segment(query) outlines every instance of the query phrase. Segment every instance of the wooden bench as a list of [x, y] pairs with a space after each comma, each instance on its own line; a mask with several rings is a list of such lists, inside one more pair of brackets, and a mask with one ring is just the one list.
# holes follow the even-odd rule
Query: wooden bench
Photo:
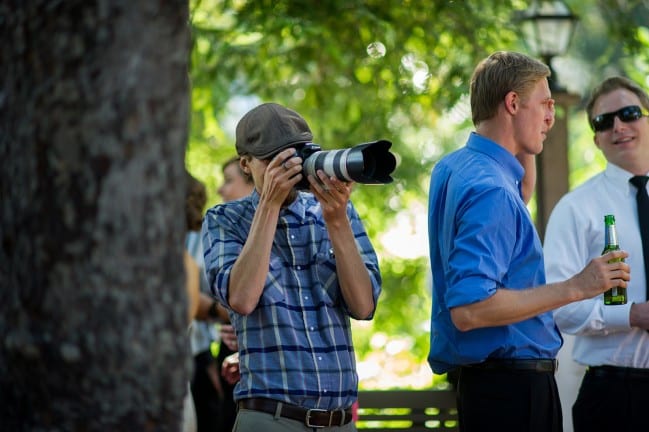
[[438, 431], [443, 432], [459, 431], [456, 404], [456, 395], [454, 390], [371, 390], [359, 391], [359, 419], [357, 423], [357, 429], [361, 431], [365, 430], [389, 432]]

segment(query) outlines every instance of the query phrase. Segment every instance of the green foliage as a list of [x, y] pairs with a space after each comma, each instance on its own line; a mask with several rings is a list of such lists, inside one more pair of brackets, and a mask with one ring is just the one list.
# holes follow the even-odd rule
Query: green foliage
[[377, 346], [372, 345], [372, 336], [379, 332], [386, 334], [386, 343], [393, 339], [404, 341], [404, 347], [416, 358], [425, 358], [428, 352], [428, 322], [430, 315], [430, 290], [428, 273], [421, 270], [427, 268], [427, 258], [411, 259], [404, 259], [394, 258], [382, 260], [381, 267], [383, 278], [383, 290], [377, 310], [373, 321], [358, 328], [355, 334], [356, 350], [362, 358]]
[[593, 140], [593, 133], [590, 128], [583, 111], [572, 117], [569, 126], [569, 142], [570, 142], [568, 158], [570, 165], [570, 172], [569, 183], [571, 189], [579, 185], [605, 168], [606, 162], [602, 152], [598, 149]]
[[[392, 140], [398, 163], [392, 184], [379, 186], [356, 185], [352, 198], [381, 257], [384, 291], [374, 321], [355, 323], [355, 338], [360, 361], [380, 353], [408, 366], [424, 364], [428, 348], [428, 324], [430, 305], [428, 257], [409, 259], [395, 257], [378, 239], [394, 225], [397, 213], [425, 206], [430, 170], [442, 155], [464, 144], [471, 127], [467, 96], [471, 73], [477, 62], [496, 49], [526, 51], [512, 14], [527, 7], [530, 2], [522, 0], [433, 0], [429, 1], [331, 0], [320, 2], [301, 0], [191, 0], [191, 20], [193, 39], [191, 70], [193, 115], [186, 166], [208, 184], [209, 206], [219, 201], [214, 192], [222, 180], [220, 164], [234, 154], [233, 126], [243, 113], [260, 101], [275, 101], [295, 109], [308, 120], [316, 140], [325, 150], [346, 147], [381, 138]], [[649, 10], [643, 0], [572, 0], [566, 2], [581, 19], [570, 52], [558, 60], [560, 74], [573, 72], [571, 91], [585, 95], [596, 82], [613, 73], [624, 73], [647, 85], [649, 73]], [[571, 186], [576, 185], [600, 169], [603, 163], [581, 111], [570, 118]]]
[[[425, 159], [407, 132], [434, 125], [440, 113], [467, 92], [468, 80], [476, 59], [498, 47], [512, 45], [516, 30], [509, 18], [513, 1], [436, 2], [352, 2], [341, 0], [316, 3], [308, 1], [242, 1], [196, 0], [192, 6], [192, 24], [194, 39], [192, 70], [194, 117], [192, 128], [193, 142], [217, 142], [231, 153], [235, 150], [223, 135], [224, 125], [212, 125], [212, 119], [226, 112], [227, 104], [233, 95], [254, 95], [264, 101], [276, 101], [296, 109], [308, 120], [317, 141], [326, 149], [341, 148], [380, 138], [390, 139], [400, 162], [394, 176], [403, 191], [413, 189], [423, 194], [421, 176], [427, 176], [433, 161]], [[381, 208], [385, 197], [371, 188], [359, 188], [359, 199], [367, 202], [370, 208]], [[396, 209], [384, 208], [384, 223], [388, 223]], [[488, 16], [484, 15], [485, 6], [493, 12]]]

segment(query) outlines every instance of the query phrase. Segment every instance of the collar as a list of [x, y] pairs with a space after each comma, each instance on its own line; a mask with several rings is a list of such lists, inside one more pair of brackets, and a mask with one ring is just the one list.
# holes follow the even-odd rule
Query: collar
[[[614, 184], [624, 190], [627, 195], [635, 196], [637, 192], [636, 188], [628, 181], [636, 175], [623, 169], [616, 165], [611, 163], [607, 163], [604, 173], [604, 176], [608, 179]], [[648, 173], [644, 175], [649, 175]]]
[[524, 169], [516, 157], [503, 147], [494, 141], [478, 134], [472, 131], [467, 142], [467, 147], [472, 150], [482, 153], [494, 160], [501, 165], [506, 172], [515, 182], [518, 188], [523, 178], [524, 174]]

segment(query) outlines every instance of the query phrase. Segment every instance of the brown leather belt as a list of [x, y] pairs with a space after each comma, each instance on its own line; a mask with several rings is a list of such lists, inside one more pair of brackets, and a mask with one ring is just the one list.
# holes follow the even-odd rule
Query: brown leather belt
[[[268, 399], [256, 398], [239, 400], [238, 405], [239, 409], [246, 409], [264, 412], [273, 415], [278, 414], [279, 416], [302, 422], [308, 427], [317, 428], [336, 426], [342, 426], [348, 424], [352, 419], [351, 409], [342, 410], [344, 409], [330, 411], [318, 409], [309, 409]], [[277, 407], [281, 404], [281, 407]]]

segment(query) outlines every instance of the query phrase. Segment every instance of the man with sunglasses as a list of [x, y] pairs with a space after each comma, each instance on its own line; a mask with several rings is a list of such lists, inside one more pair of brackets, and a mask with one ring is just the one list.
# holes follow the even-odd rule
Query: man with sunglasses
[[561, 331], [575, 336], [572, 354], [576, 362], [587, 367], [572, 413], [575, 432], [647, 430], [646, 412], [649, 407], [649, 306], [647, 302], [646, 272], [636, 200], [638, 189], [632, 177], [649, 175], [649, 98], [646, 91], [631, 80], [621, 77], [613, 77], [605, 80], [593, 91], [586, 108], [589, 122], [594, 133], [594, 144], [601, 150], [607, 161], [605, 170], [565, 195], [554, 208], [547, 226], [544, 247], [547, 278], [549, 282], [562, 280], [577, 273], [585, 263], [602, 252], [604, 244], [604, 214], [615, 214], [619, 245], [630, 254], [627, 261], [633, 272], [627, 288], [628, 303], [620, 306], [604, 306], [602, 296], [563, 306], [553, 313]]

